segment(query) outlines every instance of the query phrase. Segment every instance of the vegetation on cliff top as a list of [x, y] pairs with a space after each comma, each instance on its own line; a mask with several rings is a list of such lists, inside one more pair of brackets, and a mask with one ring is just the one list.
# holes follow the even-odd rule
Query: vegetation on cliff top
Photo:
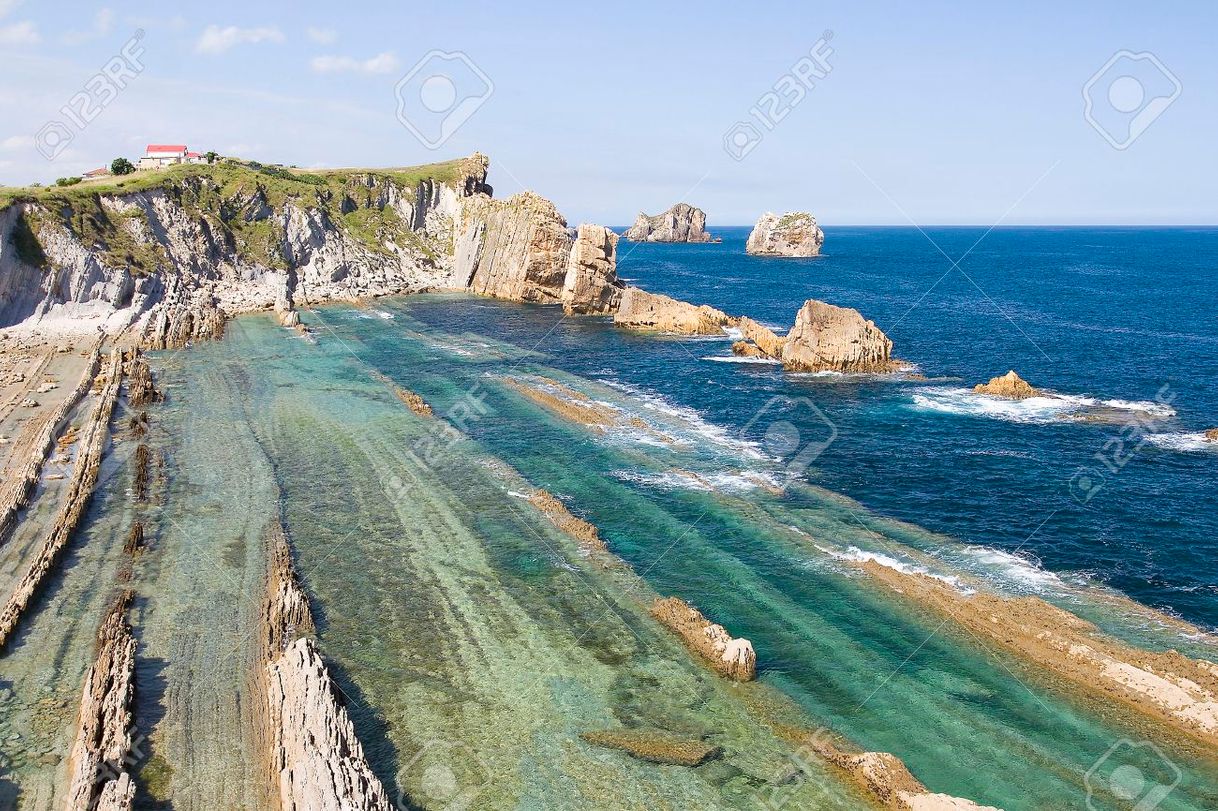
[[373, 251], [386, 252], [385, 243], [400, 237], [429, 257], [435, 257], [393, 210], [376, 208], [370, 187], [388, 185], [413, 189], [425, 180], [454, 183], [471, 172], [470, 158], [417, 166], [375, 169], [353, 168], [308, 171], [229, 158], [215, 164], [186, 164], [67, 186], [13, 188], [0, 186], [0, 211], [15, 203], [34, 203], [40, 209], [29, 209], [20, 217], [14, 237], [22, 259], [36, 266], [45, 266], [46, 258], [37, 236], [43, 226], [56, 219], [84, 244], [102, 253], [107, 264], [127, 267], [136, 275], [150, 273], [169, 260], [160, 245], [138, 239], [136, 235], [148, 231], [147, 217], [137, 207], [123, 212], [102, 204], [102, 198], [161, 190], [201, 216], [227, 238], [240, 255], [270, 268], [285, 268], [282, 224], [268, 216], [268, 210], [280, 211], [288, 201], [298, 201], [302, 207], [320, 209]]

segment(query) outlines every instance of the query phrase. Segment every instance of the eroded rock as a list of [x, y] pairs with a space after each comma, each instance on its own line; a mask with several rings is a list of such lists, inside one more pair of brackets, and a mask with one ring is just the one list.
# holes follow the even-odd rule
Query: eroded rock
[[840, 307], [816, 300], [808, 300], [799, 311], [783, 346], [782, 359], [784, 368], [793, 371], [831, 371], [857, 373], [884, 373], [896, 370], [900, 366], [891, 358], [892, 342], [872, 321], [866, 319], [856, 310]]
[[1015, 371], [1011, 370], [1007, 374], [992, 378], [987, 384], [979, 384], [974, 387], [974, 392], [984, 394], [1016, 400], [1039, 396], [1040, 391], [1032, 386], [1018, 375]]
[[615, 312], [619, 306], [623, 287], [616, 274], [616, 248], [619, 236], [603, 225], [580, 225], [569, 255], [561, 298], [566, 312], [578, 314], [602, 314]]
[[810, 257], [819, 255], [824, 239], [824, 234], [811, 214], [806, 212], [788, 212], [780, 216], [771, 212], [765, 212], [757, 221], [746, 243], [746, 252], [752, 255], [794, 257]]
[[705, 230], [706, 215], [702, 210], [685, 203], [678, 203], [662, 213], [654, 216], [640, 212], [634, 224], [623, 234], [624, 238], [630, 241], [677, 243], [686, 242], [699, 243], [710, 242], [712, 238]]
[[694, 607], [679, 598], [659, 598], [652, 604], [650, 612], [653, 617], [678, 634], [689, 648], [706, 660], [711, 667], [721, 674], [736, 681], [748, 681], [756, 678], [756, 655], [749, 640], [733, 638], [721, 625], [711, 623]]
[[736, 320], [720, 310], [704, 305], [695, 305], [660, 294], [651, 293], [635, 287], [626, 287], [623, 291], [619, 308], [614, 317], [615, 325], [640, 329], [694, 335], [709, 335], [722, 334], [725, 327], [734, 325]]

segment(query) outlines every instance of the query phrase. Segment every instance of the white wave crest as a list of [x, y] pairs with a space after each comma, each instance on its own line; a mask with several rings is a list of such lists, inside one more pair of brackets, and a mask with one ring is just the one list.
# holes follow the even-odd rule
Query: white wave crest
[[967, 388], [928, 388], [916, 389], [913, 398], [914, 406], [924, 410], [961, 415], [987, 417], [1021, 423], [1041, 424], [1065, 420], [1075, 420], [1107, 411], [1129, 413], [1131, 421], [1138, 415], [1155, 418], [1167, 418], [1175, 415], [1176, 411], [1166, 404], [1152, 401], [1101, 400], [1093, 397], [1049, 393], [1020, 400], [1015, 400], [977, 393]]
[[1184, 432], [1152, 433], [1146, 436], [1147, 441], [1156, 446], [1170, 450], [1185, 452], [1218, 452], [1218, 441], [1207, 439], [1205, 432], [1188, 433]]
[[861, 549], [855, 546], [848, 547], [846, 551], [839, 551], [817, 545], [817, 549], [836, 559], [859, 563], [873, 562], [877, 564], [905, 574], [920, 574], [928, 576], [950, 585], [962, 594], [969, 595], [976, 593], [975, 589], [962, 585], [960, 579], [954, 576], [936, 574], [922, 566], [903, 561], [886, 554]]
[[745, 356], [730, 355], [726, 356], [710, 356], [702, 357], [700, 360], [727, 363], [750, 364], [769, 365], [782, 365], [781, 361], [775, 358], [765, 357]]

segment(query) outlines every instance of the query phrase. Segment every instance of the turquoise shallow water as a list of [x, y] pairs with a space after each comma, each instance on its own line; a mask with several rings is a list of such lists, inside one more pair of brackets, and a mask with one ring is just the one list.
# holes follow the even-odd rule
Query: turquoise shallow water
[[[560, 320], [555, 311], [455, 297], [420, 297], [361, 310], [336, 308], [316, 312], [322, 344], [367, 363], [425, 397], [443, 414], [475, 394], [485, 410], [463, 421], [468, 433], [535, 483], [559, 494], [600, 527], [612, 547], [659, 592], [679, 594], [754, 643], [761, 657], [762, 681], [790, 696], [807, 712], [808, 723], [829, 725], [863, 748], [895, 752], [933, 789], [1013, 809], [1083, 807], [1087, 797], [1086, 773], [1113, 745], [1126, 738], [1139, 742], [1155, 732], [1073, 703], [1044, 680], [929, 617], [924, 619], [856, 577], [821, 548], [874, 547], [878, 533], [894, 552], [914, 538], [931, 547], [936, 537], [912, 527], [887, 524], [861, 506], [797, 482], [780, 498], [749, 480], [773, 474], [773, 466], [737, 433], [703, 419], [696, 410], [601, 372], [608, 385], [568, 374], [570, 354], [538, 354], [549, 345], [521, 339], [516, 325]], [[504, 375], [529, 380], [556, 379], [645, 423], [600, 434], [558, 418], [503, 384]], [[578, 322], [569, 328], [580, 340], [579, 364], [611, 363], [624, 347], [674, 352], [669, 341], [625, 335], [604, 324]], [[1206, 808], [1218, 801], [1218, 780], [1212, 767], [1171, 749], [1171, 762], [1189, 775], [1159, 807]], [[1145, 774], [1172, 769], [1136, 750]], [[705, 486], [676, 470], [695, 471], [712, 487]], [[499, 327], [479, 335], [476, 328], [491, 321]], [[558, 345], [569, 348], [576, 342], [569, 332]], [[1096, 807], [1122, 807], [1098, 797]]]

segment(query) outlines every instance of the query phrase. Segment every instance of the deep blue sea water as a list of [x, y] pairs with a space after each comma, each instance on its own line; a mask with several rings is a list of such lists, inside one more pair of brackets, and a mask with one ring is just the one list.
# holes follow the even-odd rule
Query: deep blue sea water
[[[493, 335], [548, 355], [552, 364], [584, 376], [628, 384], [697, 410], [709, 421], [765, 444], [768, 428], [781, 419], [797, 426], [801, 448], [829, 442], [803, 475], [812, 483], [854, 498], [872, 510], [978, 545], [1017, 554], [1064, 578], [1098, 580], [1140, 601], [1218, 628], [1218, 448], [1202, 444], [1199, 432], [1218, 425], [1218, 230], [1191, 228], [870, 228], [827, 228], [824, 255], [813, 259], [771, 259], [744, 255], [747, 228], [720, 228], [721, 245], [620, 244], [619, 275], [643, 287], [787, 328], [807, 297], [856, 308], [887, 332], [899, 357], [917, 365], [927, 382], [793, 375], [767, 365], [720, 362], [730, 354], [729, 341], [666, 340], [628, 334], [594, 319], [562, 319], [554, 308], [435, 310], [416, 308], [414, 315]], [[1009, 370], [1068, 398], [1045, 407], [1032, 403], [1004, 406], [975, 398], [966, 388]], [[1113, 423], [1062, 419], [1077, 406], [1106, 403]], [[1157, 414], [1149, 419], [1131, 403]]]

